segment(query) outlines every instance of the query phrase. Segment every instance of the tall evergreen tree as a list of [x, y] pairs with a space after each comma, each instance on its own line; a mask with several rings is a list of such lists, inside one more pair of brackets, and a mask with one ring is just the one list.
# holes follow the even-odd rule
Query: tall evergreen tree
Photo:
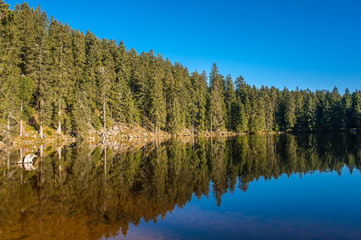
[[223, 76], [219, 73], [216, 64], [213, 64], [209, 79], [210, 79], [210, 108], [209, 112], [210, 124], [211, 131], [224, 129], [225, 125], [225, 113], [224, 90], [224, 80]]
[[232, 78], [230, 74], [229, 73], [226, 77], [226, 87], [225, 94], [226, 114], [227, 117], [226, 126], [229, 131], [235, 130], [236, 111], [235, 107], [236, 103], [236, 94], [234, 88], [234, 84]]
[[285, 118], [285, 131], [292, 131], [296, 123], [296, 105], [293, 93], [286, 90], [284, 90], [285, 98], [286, 99], [285, 103], [285, 115], [284, 120]]
[[17, 92], [18, 94], [17, 98], [19, 101], [20, 106], [19, 121], [20, 121], [19, 126], [19, 136], [23, 136], [24, 131], [24, 127], [23, 123], [24, 119], [25, 121], [29, 120], [32, 114], [31, 104], [31, 100], [33, 92], [34, 86], [34, 82], [29, 78], [23, 75], [19, 77], [18, 82], [19, 80]]
[[163, 59], [158, 57], [155, 67], [152, 79], [151, 78], [150, 100], [151, 102], [150, 117], [154, 125], [154, 129], [156, 133], [159, 132], [160, 129], [165, 127], [166, 119], [166, 105], [164, 97], [163, 86], [164, 71], [162, 70]]
[[194, 112], [194, 119], [196, 127], [199, 133], [205, 130], [206, 130], [207, 121], [206, 116], [206, 107], [208, 95], [207, 79], [207, 75], [204, 71], [201, 75], [196, 70], [194, 73], [193, 71], [191, 78], [193, 94]]
[[313, 131], [315, 130], [316, 120], [316, 99], [314, 95], [309, 92], [311, 91], [306, 91], [306, 95], [305, 100], [303, 114], [303, 129], [307, 131]]
[[85, 70], [86, 61], [85, 44], [85, 35], [77, 30], [73, 32], [72, 38], [72, 42], [73, 76], [72, 74], [74, 84], [71, 95], [72, 95], [72, 106], [71, 110], [72, 120], [72, 129], [78, 137], [85, 137], [91, 128], [91, 110], [88, 95], [87, 86], [88, 88], [87, 78]]
[[341, 106], [342, 115], [343, 117], [342, 122], [342, 126], [345, 127], [349, 128], [352, 124], [352, 96], [349, 91], [347, 87], [343, 96], [342, 95]]
[[244, 105], [242, 102], [240, 96], [238, 95], [236, 100], [235, 111], [235, 131], [240, 132], [248, 132], [248, 118], [245, 105], [246, 104], [248, 104], [248, 100], [247, 98]]
[[27, 4], [22, 4], [18, 19], [20, 28], [19, 29], [21, 37], [22, 47], [21, 46], [22, 68], [23, 74], [31, 78], [35, 83], [35, 87], [34, 96], [36, 104], [36, 108], [38, 113], [39, 129], [40, 136], [44, 136], [43, 129], [45, 125], [49, 125], [51, 118], [51, 90], [49, 82], [49, 77], [48, 66], [49, 62], [48, 31], [48, 18], [45, 12], [43, 12], [39, 5], [35, 11], [31, 10]]
[[[18, 66], [20, 64], [19, 51], [19, 35], [16, 26], [16, 14], [9, 9], [9, 5], [4, 3], [3, 1], [0, 1], [0, 103], [0, 124], [6, 124], [8, 138], [10, 135], [10, 131], [13, 125], [15, 125], [19, 120], [19, 112], [21, 111], [17, 91], [19, 86], [20, 74], [20, 70]], [[20, 120], [21, 122], [21, 115]]]
[[67, 116], [63, 112], [67, 105], [70, 101], [70, 97], [72, 92], [73, 85], [72, 78], [73, 73], [72, 44], [72, 33], [70, 28], [66, 25], [59, 23], [53, 18], [52, 19], [49, 29], [50, 65], [49, 72], [49, 77], [51, 80], [51, 87], [54, 91], [53, 92], [53, 101], [55, 109], [54, 117], [57, 123], [54, 125], [57, 125], [57, 133], [60, 134], [62, 133], [62, 124]]
[[355, 91], [352, 95], [352, 109], [353, 123], [352, 127], [357, 128], [361, 128], [361, 91]]
[[[104, 95], [105, 91], [102, 91], [102, 83], [107, 79], [105, 75], [105, 70], [102, 65], [102, 58], [101, 49], [102, 49], [100, 40], [95, 37], [95, 35], [88, 31], [85, 37], [85, 54], [86, 58], [84, 74], [85, 73], [84, 81], [85, 83], [85, 88], [87, 99], [87, 104], [89, 104], [91, 121], [91, 125], [94, 129], [99, 130], [102, 128], [102, 120], [101, 122], [102, 115]], [[98, 94], [100, 89], [100, 94]]]

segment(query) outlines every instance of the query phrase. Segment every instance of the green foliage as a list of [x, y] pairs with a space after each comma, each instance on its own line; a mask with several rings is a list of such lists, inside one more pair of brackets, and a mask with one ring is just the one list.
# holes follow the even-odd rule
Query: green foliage
[[224, 90], [225, 92], [224, 77], [220, 74], [219, 73], [216, 64], [214, 64], [212, 68], [212, 70], [210, 74], [210, 105], [209, 109], [210, 121], [210, 126], [212, 130], [223, 130], [225, 126], [225, 117], [226, 107], [224, 99]]
[[332, 91], [284, 90], [265, 87], [257, 88], [246, 83], [242, 76], [237, 77], [234, 83], [230, 75], [222, 77], [215, 63], [209, 76], [209, 87], [207, 83], [207, 73], [189, 73], [188, 69], [179, 63], [172, 63], [160, 55], [156, 56], [153, 51], [138, 54], [134, 49], [128, 50], [122, 41], [118, 44], [113, 40], [101, 40], [89, 31], [85, 34], [76, 30], [52, 17], [50, 22], [45, 12], [40, 7], [33, 9], [26, 3], [16, 6], [13, 11], [1, 0], [0, 3], [0, 129], [15, 133], [24, 120], [41, 131], [45, 126], [76, 136], [85, 137], [93, 130], [101, 131], [119, 123], [136, 123], [149, 130], [157, 132], [161, 130], [176, 133], [186, 128], [196, 132], [225, 130], [252, 133], [278, 131], [319, 131], [361, 127], [361, 95], [359, 91], [351, 93], [347, 90], [344, 95], [340, 95], [336, 87]]

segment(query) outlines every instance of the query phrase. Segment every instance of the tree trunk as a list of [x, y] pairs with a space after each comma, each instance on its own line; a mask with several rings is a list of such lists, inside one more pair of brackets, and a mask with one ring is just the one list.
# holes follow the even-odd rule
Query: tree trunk
[[104, 94], [103, 101], [103, 108], [104, 122], [103, 129], [104, 139], [106, 136], [106, 105], [105, 100], [105, 96]]
[[104, 147], [104, 174], [105, 180], [106, 182], [107, 170], [107, 149], [105, 143], [103, 147]]
[[192, 122], [192, 133], [194, 136], [194, 117], [193, 115]]
[[61, 134], [61, 102], [59, 99], [59, 103], [58, 116], [59, 117], [58, 124], [57, 133], [60, 134]]
[[[20, 158], [19, 162], [23, 162], [23, 150], [21, 147], [19, 151], [20, 153]], [[20, 175], [21, 181], [21, 185], [23, 182], [23, 171], [21, 171], [21, 177]]]
[[40, 136], [42, 139], [43, 135], [43, 118], [42, 114], [43, 115], [42, 113], [43, 99], [41, 99], [39, 104], [40, 106]]
[[45, 177], [44, 179], [42, 168], [43, 164], [43, 159], [44, 145], [40, 145], [40, 169], [39, 180], [43, 185], [45, 181]]
[[62, 148], [60, 147], [58, 147], [57, 150], [58, 154], [59, 166], [59, 177], [61, 183], [62, 181], [62, 167], [61, 163], [62, 151], [61, 153]]
[[23, 107], [23, 103], [21, 103], [21, 111], [20, 115], [21, 113], [20, 118], [20, 133], [19, 134], [21, 138], [23, 135], [23, 122], [22, 117]]
[[7, 121], [7, 141], [10, 141], [10, 118], [8, 114]]
[[43, 135], [43, 124], [41, 120], [40, 125], [40, 136], [42, 139]]

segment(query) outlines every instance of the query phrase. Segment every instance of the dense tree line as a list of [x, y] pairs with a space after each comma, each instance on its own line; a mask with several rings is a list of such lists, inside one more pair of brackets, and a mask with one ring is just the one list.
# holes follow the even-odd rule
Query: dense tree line
[[186, 128], [199, 132], [225, 130], [248, 133], [278, 131], [304, 131], [337, 130], [344, 128], [361, 128], [361, 91], [351, 93], [347, 90], [342, 96], [335, 87], [333, 91], [290, 90], [265, 87], [257, 88], [246, 83], [242, 76], [237, 77], [234, 82], [230, 75], [221, 76], [215, 63], [208, 78], [205, 72], [189, 72], [187, 68], [179, 63], [172, 63], [160, 55], [156, 56], [153, 51], [138, 54], [134, 49], [128, 50], [122, 41], [118, 44], [115, 40], [99, 39], [89, 31], [85, 34], [48, 16], [40, 7], [33, 9], [26, 3], [16, 6], [12, 11], [4, 1], [0, 0], [0, 122], [3, 132], [23, 135], [24, 122], [34, 125], [42, 136], [44, 126], [53, 127], [59, 133], [66, 133], [83, 137], [91, 130], [101, 130], [121, 122], [138, 124], [153, 132], [164, 131], [176, 133]]

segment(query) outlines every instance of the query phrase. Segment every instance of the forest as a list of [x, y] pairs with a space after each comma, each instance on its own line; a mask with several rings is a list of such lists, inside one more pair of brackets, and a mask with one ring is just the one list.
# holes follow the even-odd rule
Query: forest
[[123, 42], [98, 38], [91, 32], [84, 33], [74, 29], [52, 17], [50, 19], [40, 6], [34, 9], [25, 2], [10, 9], [9, 5], [0, 0], [0, 135], [10, 134], [14, 136], [23, 136], [25, 124], [36, 127], [42, 137], [44, 126], [50, 127], [60, 134], [67, 134], [77, 137], [86, 137], [91, 130], [100, 132], [118, 123], [136, 124], [154, 133], [162, 131], [176, 134], [184, 129], [189, 129], [196, 134], [206, 131], [229, 131], [246, 133], [330, 131], [361, 127], [361, 92], [357, 90], [351, 93], [348, 89], [341, 95], [337, 89], [311, 91], [298, 89], [292, 90], [263, 86], [258, 88], [247, 83], [241, 75], [233, 79], [231, 75], [222, 76], [215, 63], [210, 73], [196, 71], [192, 72], [178, 62], [173, 63], [159, 53], [157, 57], [153, 51], [138, 53], [133, 49], [127, 49]]

